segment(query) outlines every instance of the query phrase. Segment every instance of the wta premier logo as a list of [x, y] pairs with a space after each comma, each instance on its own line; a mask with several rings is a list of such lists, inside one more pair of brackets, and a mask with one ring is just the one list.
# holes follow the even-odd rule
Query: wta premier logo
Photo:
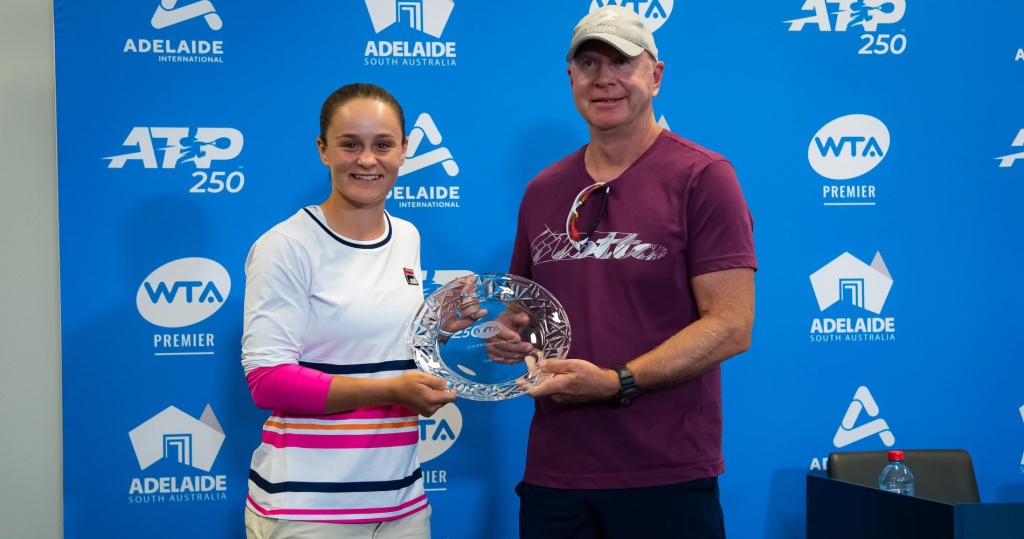
[[871, 116], [860, 114], [854, 114], [841, 117], [831, 121], [820, 129], [811, 140], [808, 149], [808, 159], [813, 169], [822, 176], [835, 180], [845, 180], [862, 176], [876, 167], [888, 152], [890, 141], [889, 131], [881, 121]]
[[[420, 462], [424, 464], [440, 456], [453, 446], [461, 433], [463, 424], [463, 420], [461, 412], [455, 403], [444, 405], [431, 418], [419, 417], [419, 431], [418, 454]], [[425, 491], [445, 491], [448, 478], [446, 469], [422, 469]]]
[[193, 325], [206, 319], [219, 310], [230, 292], [231, 286], [230, 278], [225, 268], [215, 261], [204, 258], [184, 258], [167, 263], [153, 271], [143, 282], [138, 289], [136, 300], [138, 310], [145, 319], [155, 325], [167, 328], [178, 328]]
[[[890, 134], [884, 123], [872, 116], [861, 114], [851, 114], [832, 120], [820, 129], [810, 141], [807, 151], [809, 164], [822, 177], [835, 181], [844, 181], [863, 176], [877, 167], [889, 152]], [[830, 182], [822, 187], [823, 205], [830, 206], [875, 205], [876, 186], [863, 184], [849, 185]]]
[[[210, 472], [226, 436], [211, 408], [208, 404], [200, 418], [196, 419], [172, 405], [129, 432], [129, 437], [141, 470], [146, 470], [163, 462], [167, 463], [163, 467], [157, 466], [161, 472], [172, 472], [183, 467]], [[173, 473], [160, 477], [136, 477], [130, 481], [128, 504], [158, 503], [180, 501], [203, 501], [226, 500], [226, 475], [193, 475], [189, 471], [184, 474]]]
[[907, 38], [902, 28], [889, 27], [901, 21], [906, 11], [906, 0], [805, 0], [801, 8], [805, 13], [810, 12], [808, 16], [785, 21], [790, 32], [800, 32], [810, 27], [821, 32], [864, 32], [860, 37], [862, 43], [858, 55], [901, 55], [907, 48]]
[[844, 253], [809, 276], [819, 309], [823, 312], [828, 310], [843, 314], [851, 313], [853, 317], [816, 318], [811, 322], [810, 342], [895, 341], [895, 321], [894, 317], [862, 316], [863, 311], [879, 316], [894, 282], [880, 254], [877, 253], [869, 266], [849, 253]]
[[436, 458], [450, 449], [460, 435], [463, 423], [462, 415], [456, 404], [448, 404], [439, 409], [437, 413], [431, 418], [419, 417], [419, 428], [420, 432], [418, 448], [420, 461], [424, 463]]
[[[439, 41], [447, 25], [454, 7], [453, 0], [364, 0], [376, 34], [397, 38], [393, 40], [368, 40], [364, 53], [364, 65], [375, 66], [419, 66], [452, 67], [456, 66], [456, 43], [452, 41]], [[433, 37], [437, 40], [421, 40], [423, 35]]]
[[646, 26], [652, 33], [656, 31], [665, 23], [672, 13], [674, 5], [674, 0], [592, 0], [589, 11], [592, 12], [602, 7], [609, 5], [616, 5], [629, 8], [644, 18]]
[[[154, 325], [170, 329], [182, 328], [200, 323], [216, 313], [223, 305], [231, 290], [230, 276], [223, 266], [213, 260], [196, 257], [179, 259], [160, 266], [144, 279], [137, 292], [136, 303], [140, 315]], [[212, 355], [215, 341], [214, 334], [203, 332], [166, 332], [153, 335], [154, 356], [179, 356]]]

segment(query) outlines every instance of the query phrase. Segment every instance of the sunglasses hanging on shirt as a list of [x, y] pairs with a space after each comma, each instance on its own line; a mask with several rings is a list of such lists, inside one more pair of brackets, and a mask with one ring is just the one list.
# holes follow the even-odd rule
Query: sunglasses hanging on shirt
[[[610, 186], [606, 186], [606, 182], [596, 182], [580, 191], [574, 200], [566, 221], [566, 231], [568, 239], [573, 246], [578, 249], [582, 248], [587, 242], [594, 232], [605, 213], [610, 192]], [[586, 235], [581, 237], [578, 227], [580, 216], [579, 211], [584, 205], [592, 193], [603, 187], [606, 191], [602, 201], [601, 207]]]

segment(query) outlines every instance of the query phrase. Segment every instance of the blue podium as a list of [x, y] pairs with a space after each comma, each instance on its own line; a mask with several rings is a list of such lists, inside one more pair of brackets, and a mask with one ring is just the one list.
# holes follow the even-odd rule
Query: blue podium
[[820, 475], [808, 474], [807, 479], [807, 539], [904, 539], [908, 538], [937, 539], [1024, 539], [1024, 503], [972, 503], [950, 504], [917, 497], [911, 497], [887, 492], [874, 488], [836, 480]]

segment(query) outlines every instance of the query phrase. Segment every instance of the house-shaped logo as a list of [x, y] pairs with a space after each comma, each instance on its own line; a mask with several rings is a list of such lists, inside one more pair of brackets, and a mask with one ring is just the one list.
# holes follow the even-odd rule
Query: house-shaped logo
[[848, 303], [876, 314], [880, 314], [893, 284], [893, 280], [880, 254], [876, 253], [872, 263], [868, 265], [847, 252], [833, 260], [810, 276], [812, 285], [820, 310], [824, 311], [838, 302]]
[[455, 4], [452, 0], [365, 0], [375, 32], [379, 33], [391, 26], [401, 22], [411, 28], [427, 34], [440, 39]]
[[210, 406], [208, 404], [201, 417], [197, 420], [172, 405], [128, 433], [141, 469], [145, 469], [163, 459], [169, 459], [204, 471], [209, 472], [225, 439], [225, 435]]

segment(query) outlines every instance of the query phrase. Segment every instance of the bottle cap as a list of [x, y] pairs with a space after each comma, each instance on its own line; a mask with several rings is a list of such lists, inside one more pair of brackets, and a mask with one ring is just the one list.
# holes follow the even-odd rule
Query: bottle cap
[[892, 450], [888, 452], [888, 461], [904, 461], [904, 452], [900, 450]]

